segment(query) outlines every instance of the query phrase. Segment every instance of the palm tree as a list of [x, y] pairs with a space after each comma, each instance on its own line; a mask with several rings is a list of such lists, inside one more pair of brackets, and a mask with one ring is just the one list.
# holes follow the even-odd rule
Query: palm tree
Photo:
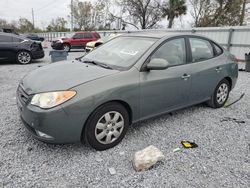
[[163, 13], [163, 17], [166, 17], [167, 15], [167, 20], [169, 21], [168, 28], [172, 28], [173, 23], [174, 19], [182, 15], [186, 14], [187, 8], [186, 3], [185, 5], [185, 0], [169, 0], [169, 2], [164, 5], [162, 9]]

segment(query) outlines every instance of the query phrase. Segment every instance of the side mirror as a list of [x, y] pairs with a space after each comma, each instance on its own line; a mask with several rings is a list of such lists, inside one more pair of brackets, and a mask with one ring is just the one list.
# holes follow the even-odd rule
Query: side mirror
[[148, 70], [163, 70], [168, 68], [169, 66], [169, 62], [167, 60], [158, 58], [153, 58], [155, 59], [151, 59], [151, 61], [146, 65], [148, 66], [146, 66]]

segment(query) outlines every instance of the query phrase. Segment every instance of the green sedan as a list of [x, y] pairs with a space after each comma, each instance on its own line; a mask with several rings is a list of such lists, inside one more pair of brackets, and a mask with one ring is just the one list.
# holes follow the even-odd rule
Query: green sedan
[[238, 76], [238, 66], [234, 56], [228, 52], [215, 42], [202, 36], [192, 35], [169, 35], [165, 33], [149, 33], [143, 32], [120, 36], [104, 44], [78, 60], [54, 63], [37, 69], [31, 72], [21, 80], [17, 90], [17, 104], [21, 118], [25, 126], [34, 137], [42, 141], [52, 143], [64, 143], [83, 142], [98, 150], [104, 150], [115, 146], [123, 139], [130, 124], [192, 105], [205, 102], [213, 108], [221, 108], [227, 100], [230, 92], [234, 87]]

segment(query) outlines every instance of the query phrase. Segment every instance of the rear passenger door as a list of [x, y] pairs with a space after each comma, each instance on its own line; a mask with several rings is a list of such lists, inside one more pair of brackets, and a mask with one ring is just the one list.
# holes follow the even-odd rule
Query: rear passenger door
[[13, 55], [15, 59], [15, 55], [13, 49], [12, 37], [11, 36], [3, 35], [5, 34], [0, 34], [0, 61], [8, 61], [13, 59]]
[[[212, 95], [213, 91], [221, 79], [223, 79], [223, 73], [222, 75], [223, 69], [224, 59], [222, 55], [222, 48], [220, 52], [216, 52], [214, 44], [210, 41], [204, 38], [196, 37], [189, 37], [189, 42], [190, 46], [189, 50], [192, 66], [193, 64], [192, 77], [192, 83], [190, 99], [192, 103], [197, 103], [202, 102], [209, 99]], [[217, 51], [220, 49], [217, 45]]]

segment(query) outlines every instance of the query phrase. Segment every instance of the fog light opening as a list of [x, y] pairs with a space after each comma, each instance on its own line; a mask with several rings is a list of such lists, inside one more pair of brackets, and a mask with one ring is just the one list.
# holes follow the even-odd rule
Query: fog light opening
[[37, 130], [36, 129], [36, 134], [41, 137], [44, 138], [48, 139], [52, 139], [54, 138], [44, 133]]

